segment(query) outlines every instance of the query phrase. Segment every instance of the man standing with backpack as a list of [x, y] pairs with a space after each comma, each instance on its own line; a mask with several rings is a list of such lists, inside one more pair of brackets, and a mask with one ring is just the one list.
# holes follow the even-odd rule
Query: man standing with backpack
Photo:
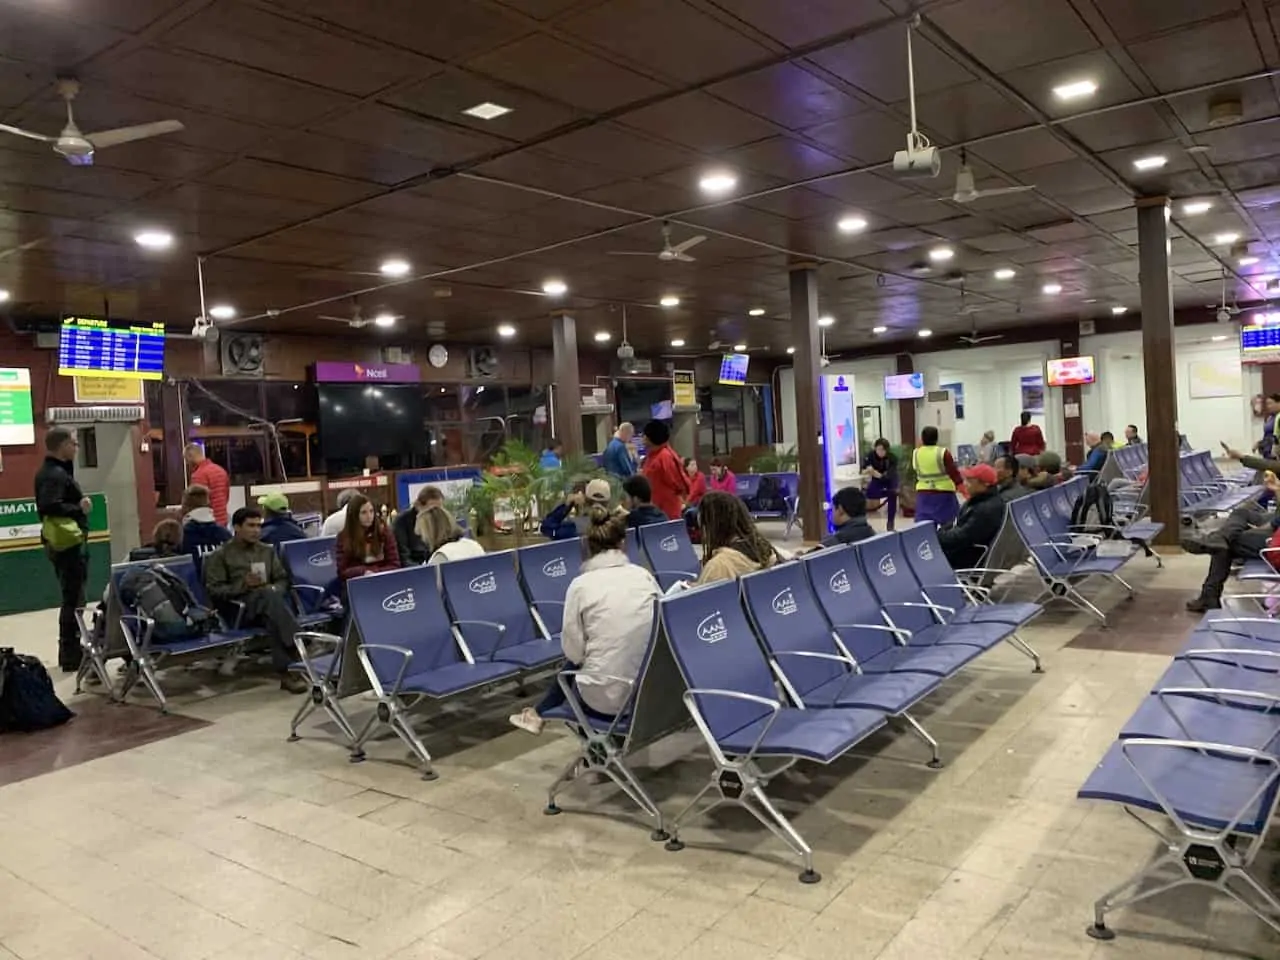
[[44, 441], [46, 456], [34, 479], [34, 496], [41, 523], [41, 539], [58, 579], [61, 601], [59, 620], [59, 666], [65, 674], [79, 670], [82, 654], [76, 611], [84, 607], [88, 564], [87, 546], [88, 519], [91, 503], [74, 478], [74, 463], [79, 443], [72, 429], [55, 426], [46, 433]]

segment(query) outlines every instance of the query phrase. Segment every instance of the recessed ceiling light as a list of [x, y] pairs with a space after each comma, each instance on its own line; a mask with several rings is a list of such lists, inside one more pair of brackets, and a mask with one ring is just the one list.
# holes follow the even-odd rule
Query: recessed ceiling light
[[748, 311], [749, 316], [753, 317], [757, 317], [765, 315], [766, 311], [764, 308], [753, 308]]
[[793, 355], [795, 352], [795, 347], [788, 347], [785, 352], [789, 355]]
[[464, 114], [485, 120], [491, 120], [512, 112], [512, 109], [498, 104], [486, 101], [475, 105], [462, 111]]
[[1259, 262], [1259, 258], [1255, 256], [1244, 256], [1239, 259], [1238, 264], [1241, 267], [1246, 267], [1254, 265]]
[[380, 265], [379, 269], [382, 275], [395, 278], [406, 276], [410, 271], [410, 265], [407, 261], [398, 258], [394, 258], [383, 261]]
[[381, 328], [388, 328], [394, 326], [396, 322], [396, 317], [392, 313], [382, 312], [374, 316], [374, 324]]
[[1091, 80], [1083, 79], [1055, 86], [1052, 91], [1059, 100], [1066, 101], [1077, 100], [1094, 94], [1098, 88], [1097, 83]]
[[1203, 214], [1212, 208], [1212, 202], [1207, 200], [1198, 200], [1185, 202], [1182, 207], [1182, 214], [1189, 216], [1193, 216]]
[[1218, 245], [1229, 245], [1238, 241], [1240, 235], [1235, 232], [1226, 232], [1215, 235], [1214, 239], [1214, 243]]
[[[237, 312], [233, 306], [226, 304], [219, 304], [210, 308], [209, 315], [216, 320], [229, 320], [235, 317]], [[5, 299], [0, 296], [0, 300]]]
[[548, 279], [542, 285], [542, 290], [544, 294], [551, 296], [561, 296], [567, 292], [567, 285], [564, 281], [557, 279]]
[[1057, 283], [1048, 283], [1043, 286], [1042, 292], [1047, 295], [1056, 295], [1062, 292], [1062, 286]]
[[0, 303], [8, 301], [10, 297], [10, 292], [6, 289], [0, 288]]
[[674, 348], [680, 348], [685, 346], [685, 340], [677, 338], [670, 341], [670, 346]]
[[510, 338], [516, 336], [516, 331], [515, 327], [509, 324], [503, 324], [498, 327], [497, 330], [498, 335], [504, 338]]
[[1219, 342], [1223, 341], [1227, 339], [1227, 335], [1216, 335], [1210, 338], [1212, 342]]
[[819, 317], [817, 322], [820, 327], [829, 327], [833, 325], [835, 321], [834, 317], [826, 314], [825, 316]]
[[854, 233], [866, 229], [868, 223], [866, 219], [860, 216], [854, 216], [850, 215], [840, 219], [837, 224], [837, 228], [844, 233]]
[[1135, 159], [1132, 164], [1136, 170], [1143, 171], [1153, 170], [1161, 168], [1167, 164], [1167, 157], [1160, 155], [1153, 155]]
[[921, 338], [926, 338], [931, 336], [933, 332], [929, 329], [925, 328], [921, 329], [917, 332], [917, 336]]
[[887, 332], [888, 328], [884, 325], [878, 325], [872, 328], [872, 334], [882, 334]]
[[611, 333], [607, 331], [599, 331], [594, 334], [594, 342], [603, 343], [611, 341]]
[[1120, 305], [1116, 305], [1111, 308], [1112, 315], [1122, 315], [1127, 312], [1127, 307]]
[[929, 259], [935, 262], [942, 262], [951, 260], [954, 256], [954, 251], [952, 248], [943, 246], [934, 248], [929, 251]]
[[168, 249], [173, 244], [173, 237], [170, 232], [159, 230], [145, 230], [134, 235], [134, 239], [137, 244], [147, 249], [158, 250]]
[[743, 343], [739, 343], [734, 345], [733, 349], [737, 352], [743, 352], [747, 350], [747, 344]]
[[996, 280], [1006, 280], [1011, 279], [1016, 275], [1016, 271], [1012, 268], [1000, 268], [993, 273]]
[[716, 171], [704, 175], [699, 182], [700, 188], [705, 192], [713, 194], [725, 193], [736, 187], [738, 181], [735, 175], [727, 171]]
[[659, 302], [662, 307], [671, 308], [678, 306], [680, 303], [680, 297], [673, 295], [666, 295], [661, 298]]

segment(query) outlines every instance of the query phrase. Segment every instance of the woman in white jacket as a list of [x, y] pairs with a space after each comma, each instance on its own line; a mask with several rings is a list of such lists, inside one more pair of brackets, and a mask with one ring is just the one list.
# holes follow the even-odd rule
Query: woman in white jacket
[[[652, 628], [655, 600], [661, 592], [649, 571], [629, 561], [624, 550], [627, 522], [626, 514], [612, 514], [602, 505], [591, 506], [588, 515], [590, 525], [586, 535], [589, 557], [567, 591], [563, 619], [562, 644], [567, 662], [564, 669], [578, 672], [571, 680], [589, 716], [609, 723], [626, 704], [646, 650]], [[533, 734], [541, 733], [544, 713], [565, 703], [566, 696], [557, 680], [538, 705], [511, 716], [510, 723]]]

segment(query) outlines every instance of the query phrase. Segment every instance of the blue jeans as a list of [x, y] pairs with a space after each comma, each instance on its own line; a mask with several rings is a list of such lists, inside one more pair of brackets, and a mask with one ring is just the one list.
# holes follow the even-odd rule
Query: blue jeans
[[[567, 702], [567, 698], [557, 677], [535, 709], [536, 713], [541, 716], [553, 709], [562, 706]], [[579, 694], [578, 699], [586, 715], [590, 718], [609, 723], [615, 719], [615, 715], [606, 714], [589, 707]], [[579, 665], [567, 661], [563, 670], [568, 671], [574, 671], [580, 669]], [[576, 692], [576, 676], [569, 678], [569, 683]]]

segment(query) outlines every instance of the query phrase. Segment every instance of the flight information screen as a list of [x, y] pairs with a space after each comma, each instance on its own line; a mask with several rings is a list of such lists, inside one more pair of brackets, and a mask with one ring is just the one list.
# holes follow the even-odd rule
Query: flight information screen
[[744, 353], [723, 354], [719, 377], [719, 383], [725, 385], [745, 385], [749, 364], [749, 356]]
[[1240, 345], [1241, 359], [1243, 363], [1254, 363], [1273, 362], [1280, 359], [1280, 324], [1269, 323], [1247, 324], [1240, 328]]
[[163, 377], [165, 333], [163, 324], [141, 324], [83, 318], [65, 318], [61, 328], [59, 351], [59, 374], [66, 376], [88, 376], [159, 380]]

